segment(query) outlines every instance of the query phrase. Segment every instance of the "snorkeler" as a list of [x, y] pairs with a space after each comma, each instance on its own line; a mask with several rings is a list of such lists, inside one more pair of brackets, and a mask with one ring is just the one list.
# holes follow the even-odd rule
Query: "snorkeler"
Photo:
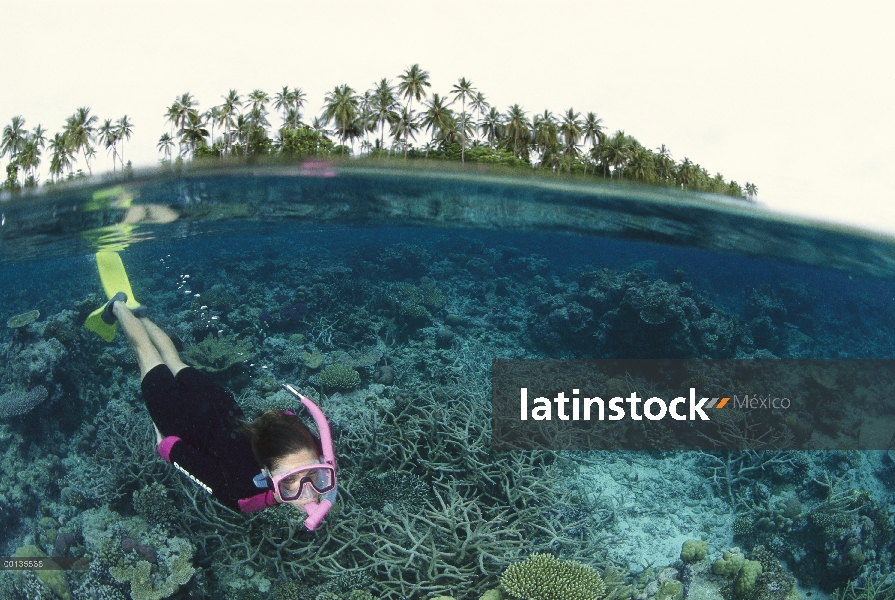
[[145, 308], [139, 307], [136, 314], [126, 305], [127, 295], [120, 291], [105, 305], [101, 315], [106, 324], [119, 323], [136, 354], [141, 376], [142, 393], [157, 434], [157, 450], [160, 456], [229, 508], [243, 512], [257, 511], [283, 502], [307, 512], [306, 527], [312, 531], [325, 516], [336, 495], [336, 467], [329, 427], [320, 408], [288, 385], [283, 387], [299, 399], [313, 417], [320, 433], [319, 440], [293, 411], [268, 411], [249, 424], [232, 395], [196, 369], [182, 362], [173, 342], [158, 326], [145, 316]]

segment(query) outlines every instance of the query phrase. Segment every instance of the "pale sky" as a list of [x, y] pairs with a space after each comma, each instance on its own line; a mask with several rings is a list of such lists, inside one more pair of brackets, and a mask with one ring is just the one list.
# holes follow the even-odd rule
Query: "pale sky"
[[[100, 119], [128, 116], [136, 126], [124, 153], [137, 167], [158, 163], [157, 138], [169, 129], [162, 115], [179, 94], [191, 92], [204, 110], [218, 103], [231, 87], [244, 95], [258, 87], [272, 95], [285, 85], [303, 88], [309, 99], [305, 120], [319, 113], [325, 92], [345, 82], [361, 93], [383, 77], [393, 80], [414, 62], [430, 72], [433, 92], [446, 93], [460, 77], [466, 77], [501, 111], [516, 102], [529, 112], [596, 111], [610, 134], [621, 129], [651, 149], [665, 143], [677, 161], [685, 157], [742, 184], [756, 183], [759, 201], [777, 210], [800, 213], [895, 233], [895, 7], [893, 2], [696, 1], [660, 2], [490, 0], [345, 2], [257, 1], [157, 1], [149, 3], [92, 0], [4, 2], [0, 43], [0, 126], [22, 114], [29, 129], [40, 122], [52, 136], [78, 106], [89, 106]], [[99, 148], [94, 172], [112, 169], [104, 150]]]

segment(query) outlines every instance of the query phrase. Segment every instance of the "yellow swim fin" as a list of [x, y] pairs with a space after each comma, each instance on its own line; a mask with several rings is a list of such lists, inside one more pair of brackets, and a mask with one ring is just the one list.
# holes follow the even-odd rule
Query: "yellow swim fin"
[[[120, 256], [115, 252], [104, 251], [96, 253], [97, 265], [102, 285], [107, 298], [110, 299], [119, 292], [124, 292], [127, 296], [126, 306], [132, 310], [140, 307], [140, 303], [135, 298]], [[109, 324], [102, 320], [102, 313], [106, 306], [102, 306], [90, 314], [85, 322], [85, 326], [99, 335], [106, 341], [110, 342], [114, 339], [117, 329], [117, 323]]]
[[84, 326], [98, 334], [101, 338], [107, 342], [113, 341], [117, 331], [117, 322], [108, 325], [102, 318], [102, 314], [106, 306], [102, 306], [90, 314], [87, 318]]

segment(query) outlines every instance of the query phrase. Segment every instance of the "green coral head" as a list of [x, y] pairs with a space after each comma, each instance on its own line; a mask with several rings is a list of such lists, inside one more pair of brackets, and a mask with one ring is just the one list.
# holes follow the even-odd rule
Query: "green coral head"
[[505, 570], [500, 579], [503, 588], [512, 598], [524, 598], [528, 600], [601, 600], [606, 594], [605, 584], [595, 569], [575, 561], [561, 560], [547, 553], [535, 553], [525, 560], [511, 565]]
[[685, 563], [688, 564], [700, 561], [706, 558], [708, 546], [706, 541], [702, 540], [688, 540], [683, 543], [680, 555], [680, 559]]
[[8, 327], [14, 329], [23, 327], [32, 323], [38, 319], [40, 315], [39, 310], [33, 310], [14, 316], [8, 319], [7, 323]]
[[324, 387], [340, 389], [351, 389], [358, 385], [361, 381], [360, 376], [356, 370], [347, 365], [340, 363], [334, 363], [324, 368], [320, 373], [318, 377], [319, 383]]

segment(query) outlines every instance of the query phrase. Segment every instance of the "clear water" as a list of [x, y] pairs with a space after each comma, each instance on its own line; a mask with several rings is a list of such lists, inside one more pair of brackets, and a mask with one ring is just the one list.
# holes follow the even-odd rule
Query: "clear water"
[[[716, 597], [729, 581], [711, 573], [711, 562], [736, 545], [766, 563], [766, 581], [823, 594], [852, 582], [877, 584], [893, 571], [892, 499], [895, 471], [892, 453], [848, 450], [856, 434], [842, 415], [818, 415], [811, 427], [842, 439], [842, 451], [769, 454], [705, 453], [497, 453], [490, 451], [490, 360], [497, 357], [893, 358], [895, 245], [891, 239], [842, 228], [786, 219], [728, 200], [632, 187], [588, 187], [550, 180], [310, 165], [301, 168], [198, 172], [91, 185], [0, 203], [0, 316], [5, 320], [36, 308], [41, 316], [30, 326], [3, 329], [0, 344], [6, 364], [0, 383], [2, 399], [43, 386], [48, 396], [27, 413], [0, 420], [0, 555], [31, 544], [47, 555], [92, 556], [91, 570], [64, 573], [73, 598], [137, 597], [151, 585], [157, 597], [312, 598], [325, 591], [347, 599], [355, 589], [383, 598], [476, 597], [497, 586], [504, 568], [539, 551], [595, 567], [623, 599], [660, 597], [684, 579], [691, 597]], [[86, 316], [104, 301], [92, 254], [99, 249], [120, 249], [135, 295], [195, 361], [197, 347], [208, 338], [247, 351], [243, 359], [225, 351], [212, 378], [232, 392], [248, 417], [292, 405], [276, 384], [288, 381], [320, 402], [332, 421], [342, 477], [340, 498], [321, 530], [304, 533], [299, 513], [286, 506], [242, 516], [222, 507], [155, 455], [151, 423], [141, 401], [135, 357], [121, 334], [109, 345], [81, 326]], [[631, 313], [643, 299], [659, 298], [680, 327], [674, 334], [657, 335]], [[350, 364], [362, 381], [349, 389], [322, 388], [319, 373], [330, 363]], [[47, 585], [29, 575], [0, 579], [7, 597], [36, 597]], [[682, 543], [704, 538], [709, 560], [680, 567]], [[674, 307], [693, 301], [700, 315], [684, 321]]]

